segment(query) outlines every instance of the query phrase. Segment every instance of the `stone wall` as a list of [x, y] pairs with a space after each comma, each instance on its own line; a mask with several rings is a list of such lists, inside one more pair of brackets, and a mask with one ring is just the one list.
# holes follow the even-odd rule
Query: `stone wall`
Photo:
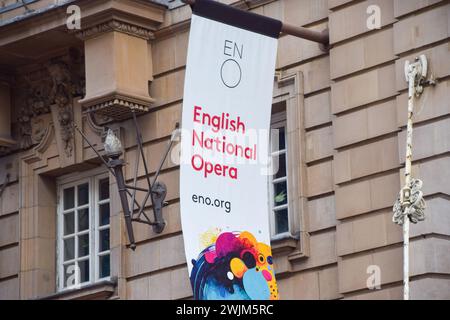
[[[223, 1], [298, 26], [304, 26], [320, 31], [329, 27], [332, 48], [328, 53], [321, 51], [317, 44], [285, 34], [279, 40], [274, 102], [285, 93], [281, 80], [292, 75], [301, 75], [299, 92], [294, 91], [301, 112], [299, 145], [294, 146], [298, 157], [298, 165], [304, 172], [300, 181], [299, 193], [304, 201], [292, 214], [304, 223], [299, 227], [302, 234], [301, 253], [295, 257], [285, 248], [274, 256], [281, 299], [402, 299], [402, 229], [392, 223], [392, 206], [402, 184], [402, 169], [404, 162], [407, 95], [403, 69], [404, 61], [425, 52], [429, 60], [430, 71], [437, 80], [437, 86], [427, 88], [418, 103], [414, 139], [414, 176], [423, 180], [427, 204], [426, 221], [411, 228], [411, 298], [450, 298], [450, 223], [449, 212], [450, 90], [450, 62], [449, 57], [450, 3], [443, 0], [298, 0], [235, 1]], [[164, 164], [160, 178], [168, 187], [167, 200], [170, 204], [163, 210], [167, 225], [162, 234], [156, 234], [146, 225], [135, 225], [137, 248], [134, 252], [124, 247], [127, 241], [119, 199], [112, 199], [111, 223], [112, 273], [118, 280], [116, 297], [122, 299], [188, 299], [192, 297], [184, 251], [180, 219], [178, 166], [169, 159]], [[144, 151], [148, 155], [150, 171], [154, 173], [176, 123], [180, 121], [191, 10], [187, 5], [165, 11], [165, 18], [148, 44], [149, 66], [149, 95], [155, 100], [148, 113], [138, 118], [144, 141]], [[19, 182], [26, 173], [19, 173], [20, 153], [0, 158], [0, 184], [4, 182], [5, 171], [11, 172], [11, 180], [0, 199], [0, 299], [38, 296], [55, 289], [38, 290], [46, 275], [39, 268], [19, 275], [26, 261], [25, 239], [18, 226], [36, 226], [25, 208], [20, 208], [22, 194]], [[126, 179], [133, 178], [136, 149], [133, 124], [129, 120], [116, 124], [121, 130], [125, 147]], [[51, 168], [52, 178], [74, 168], [60, 170], [54, 141], [49, 148], [47, 160], [32, 165], [37, 171], [44, 166]], [[365, 22], [369, 16], [366, 11], [371, 4], [381, 8], [381, 29], [369, 30]], [[368, 267], [374, 265], [381, 267], [381, 290], [367, 290]], [[84, 144], [83, 162], [95, 157]], [[144, 183], [142, 165], [139, 172], [139, 182]], [[99, 139], [98, 135], [91, 133], [92, 139]], [[112, 194], [118, 190], [112, 183]]]
[[[411, 227], [411, 298], [450, 298], [448, 275], [450, 271], [448, 252], [449, 247], [448, 200], [448, 170], [443, 169], [450, 161], [448, 157], [450, 132], [448, 123], [449, 105], [448, 77], [450, 72], [449, 39], [450, 7], [448, 1], [385, 0], [369, 1], [330, 1], [330, 29], [332, 48], [330, 52], [331, 70], [331, 105], [333, 117], [334, 149], [333, 159], [336, 218], [338, 222], [336, 239], [339, 291], [346, 299], [400, 299], [402, 295], [402, 235], [401, 228], [393, 224], [391, 208], [402, 182], [402, 169], [405, 159], [405, 136], [407, 113], [407, 84], [404, 79], [403, 63], [425, 52], [429, 60], [430, 71], [438, 80], [437, 86], [426, 88], [416, 108], [413, 157], [414, 161], [413, 176], [423, 180], [427, 204], [426, 221]], [[365, 26], [364, 16], [368, 5], [377, 5], [381, 10], [381, 30], [370, 31]], [[381, 268], [381, 290], [369, 291], [366, 286], [368, 276], [366, 268], [374, 264]]]
[[19, 299], [19, 285], [20, 257], [19, 241], [20, 237], [19, 230], [19, 199], [20, 195], [18, 182], [19, 176], [17, 161], [17, 156], [12, 156], [0, 158], [0, 184], [6, 182], [6, 176], [9, 172], [9, 182], [0, 198], [0, 299]]

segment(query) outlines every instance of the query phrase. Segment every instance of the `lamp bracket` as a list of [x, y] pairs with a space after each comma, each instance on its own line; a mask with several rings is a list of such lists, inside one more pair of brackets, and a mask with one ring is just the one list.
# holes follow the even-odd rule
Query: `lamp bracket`
[[[74, 124], [75, 128], [106, 166], [116, 180], [124, 216], [127, 231], [131, 249], [135, 250], [136, 246], [132, 222], [141, 223], [152, 226], [154, 233], [160, 233], [164, 230], [166, 223], [163, 218], [163, 207], [167, 205], [165, 198], [167, 194], [167, 186], [162, 182], [158, 180], [160, 172], [165, 162], [177, 135], [179, 125], [177, 122], [169, 143], [152, 180], [150, 179], [151, 175], [148, 168], [143, 147], [141, 132], [134, 112], [132, 110], [134, 124], [136, 132], [137, 153], [135, 163], [133, 181], [132, 185], [126, 183], [123, 172], [123, 168], [125, 161], [121, 158], [122, 152], [115, 152], [107, 155], [109, 162], [103, 157], [89, 141], [84, 133]], [[138, 187], [137, 182], [139, 166], [141, 159], [144, 167], [146, 187]], [[145, 213], [150, 199], [150, 207], [153, 212], [153, 220]], [[143, 199], [140, 203], [136, 198], [137, 192], [144, 192]], [[116, 136], [104, 140], [120, 142]], [[111, 129], [107, 135], [115, 135]], [[105, 150], [109, 149], [105, 147]]]
[[167, 187], [163, 182], [157, 181], [153, 185], [152, 189], [153, 193], [153, 205], [154, 205], [153, 209], [156, 222], [153, 226], [153, 230], [157, 233], [161, 233], [165, 227], [166, 223], [163, 219], [162, 213], [162, 209], [166, 203], [164, 202], [167, 192]]
[[423, 92], [425, 85], [435, 85], [436, 83], [433, 75], [431, 75], [429, 80], [427, 80], [428, 72], [428, 63], [427, 59], [425, 55], [421, 55], [416, 57], [414, 62], [406, 61], [404, 67], [405, 78], [406, 82], [412, 82], [414, 85], [414, 95], [418, 98]]

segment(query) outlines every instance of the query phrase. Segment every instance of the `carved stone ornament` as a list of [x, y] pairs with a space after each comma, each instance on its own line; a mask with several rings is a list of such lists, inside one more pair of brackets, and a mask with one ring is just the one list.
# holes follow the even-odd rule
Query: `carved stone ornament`
[[40, 117], [32, 119], [32, 134], [33, 140], [37, 143], [41, 142], [45, 135], [46, 135], [46, 131], [48, 130], [48, 126], [47, 121], [46, 121]]
[[31, 124], [32, 112], [27, 108], [22, 107], [20, 113], [18, 120], [19, 128], [19, 134], [20, 138], [19, 143], [19, 147], [22, 149], [27, 149], [32, 146], [32, 129]]
[[73, 112], [72, 99], [77, 96], [83, 96], [85, 88], [84, 77], [84, 69], [81, 56], [76, 50], [72, 50], [67, 58], [63, 59], [52, 60], [44, 65], [43, 68], [31, 74], [23, 75], [20, 79], [26, 86], [22, 99], [22, 105], [17, 119], [18, 129], [17, 131], [20, 149], [27, 149], [40, 142], [44, 136], [47, 129], [42, 122], [37, 117], [50, 113], [52, 105], [57, 105], [58, 119], [60, 130], [57, 134], [61, 136], [64, 143], [64, 151], [69, 158], [73, 150], [73, 129], [71, 124], [73, 120]]
[[76, 36], [81, 39], [84, 40], [94, 37], [107, 32], [114, 31], [120, 32], [124, 33], [147, 40], [153, 39], [154, 37], [153, 32], [148, 29], [128, 23], [123, 21], [117, 20], [111, 20], [88, 28], [87, 28], [77, 33]]
[[[406, 215], [412, 223], [416, 223], [425, 219], [425, 201], [423, 198], [423, 194], [421, 190], [423, 184], [421, 180], [417, 179], [412, 179], [410, 185], [401, 190], [399, 195], [393, 207], [394, 216], [393, 217], [393, 222], [399, 225], [403, 225], [405, 217]], [[405, 192], [408, 196], [405, 200]]]
[[71, 143], [73, 136], [73, 128], [71, 124], [73, 119], [71, 100], [73, 96], [72, 91], [72, 86], [70, 73], [67, 66], [61, 62], [54, 62], [56, 63], [51, 63], [46, 66], [49, 73], [52, 79], [52, 85], [50, 93], [50, 99], [57, 105], [58, 111], [58, 119], [60, 126], [60, 135], [64, 143], [64, 150], [68, 158], [71, 157], [73, 149], [72, 143]]

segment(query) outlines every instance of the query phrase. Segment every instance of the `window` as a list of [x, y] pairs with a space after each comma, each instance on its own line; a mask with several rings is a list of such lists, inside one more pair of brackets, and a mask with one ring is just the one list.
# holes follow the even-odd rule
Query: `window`
[[289, 233], [289, 213], [288, 190], [287, 157], [286, 116], [286, 112], [277, 110], [274, 108], [277, 112], [272, 114], [271, 129], [271, 152], [272, 174], [269, 179], [271, 218], [272, 235], [276, 236], [285, 233]]
[[59, 290], [74, 288], [105, 279], [109, 279], [110, 273], [110, 206], [109, 179], [107, 174], [87, 176], [83, 179], [61, 182], [58, 189], [58, 239], [57, 243], [58, 251], [58, 286]]
[[271, 125], [275, 132], [271, 136], [271, 147], [270, 154], [276, 160], [275, 164], [279, 171], [272, 171], [273, 175], [269, 177], [270, 188], [270, 213], [272, 249], [288, 258], [288, 261], [293, 262], [309, 256], [309, 231], [307, 215], [308, 211], [308, 204], [306, 180], [307, 169], [305, 156], [306, 152], [304, 118], [305, 120], [304, 77], [302, 71], [276, 71], [276, 80], [274, 84]]

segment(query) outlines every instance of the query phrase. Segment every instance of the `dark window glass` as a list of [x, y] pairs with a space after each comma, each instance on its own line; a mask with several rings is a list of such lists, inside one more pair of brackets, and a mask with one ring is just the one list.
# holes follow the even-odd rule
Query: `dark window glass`
[[106, 203], [99, 206], [99, 216], [100, 214], [99, 220], [99, 224], [100, 226], [107, 225], [109, 224], [110, 214], [110, 207], [109, 203]]
[[88, 282], [90, 278], [89, 269], [89, 259], [87, 260], [79, 261], [78, 264], [80, 271], [80, 283]]
[[100, 266], [99, 267], [99, 277], [101, 278], [108, 277], [110, 274], [110, 255], [108, 254], [109, 255], [100, 256], [99, 259]]
[[287, 209], [283, 209], [281, 210], [275, 211], [275, 232], [278, 234], [282, 233], [287, 232], [289, 231], [288, 220], [288, 211]]
[[78, 211], [78, 231], [80, 231], [87, 230], [89, 227], [89, 209], [87, 208], [79, 210]]
[[81, 206], [89, 203], [89, 184], [87, 183], [80, 185], [77, 187], [78, 191], [78, 206]]
[[109, 199], [109, 178], [104, 178], [106, 179], [101, 179], [99, 185], [99, 198], [100, 202], [102, 200]]
[[66, 261], [74, 259], [75, 246], [75, 242], [73, 237], [72, 237], [64, 240], [64, 261]]
[[286, 147], [286, 143], [285, 128], [283, 127], [279, 128], [278, 127], [279, 133], [279, 137], [278, 135], [279, 141], [279, 150], [284, 150]]
[[74, 216], [74, 212], [70, 212], [65, 214], [64, 215], [64, 235], [66, 235], [73, 234], [75, 230], [75, 223]]
[[78, 236], [78, 257], [83, 257], [89, 255], [89, 234], [83, 234], [85, 235]]
[[274, 156], [275, 165], [274, 169], [279, 169], [275, 172], [274, 173], [274, 179], [276, 179], [287, 176], [286, 175], [286, 154], [281, 154], [275, 157]]
[[63, 194], [64, 210], [70, 209], [74, 207], [74, 187], [72, 187], [70, 188], [64, 189]]
[[109, 250], [110, 234], [110, 229], [100, 230], [99, 241], [100, 241], [99, 246], [99, 252], [103, 252], [104, 251]]

